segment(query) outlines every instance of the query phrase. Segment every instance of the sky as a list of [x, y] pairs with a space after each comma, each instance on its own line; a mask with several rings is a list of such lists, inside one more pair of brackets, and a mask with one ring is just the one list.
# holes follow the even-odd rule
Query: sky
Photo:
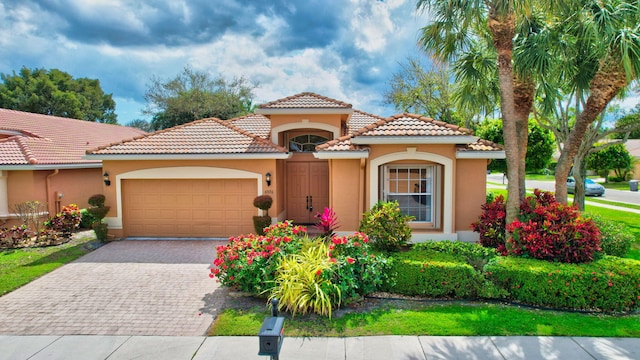
[[151, 0], [0, 0], [0, 73], [10, 74], [23, 68], [61, 69], [76, 78], [83, 77], [100, 80], [102, 89], [114, 97], [119, 124], [124, 124], [135, 119], [150, 119], [141, 113], [145, 106], [144, 94], [154, 77], [163, 80], [173, 78], [187, 67], [229, 80], [242, 76], [258, 85], [254, 93], [257, 104], [308, 91], [350, 103], [357, 109], [386, 117], [397, 112], [392, 107], [383, 103], [383, 96], [393, 75], [409, 57], [423, 56], [416, 45], [420, 28], [426, 24], [427, 15], [415, 12], [415, 0], [252, 0]]

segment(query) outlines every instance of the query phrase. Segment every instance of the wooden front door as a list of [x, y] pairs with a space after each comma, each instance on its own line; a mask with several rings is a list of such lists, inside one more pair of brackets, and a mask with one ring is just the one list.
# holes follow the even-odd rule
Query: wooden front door
[[316, 222], [314, 216], [329, 206], [328, 175], [328, 163], [324, 161], [314, 161], [310, 162], [287, 162], [287, 218], [297, 223], [303, 223], [307, 224]]

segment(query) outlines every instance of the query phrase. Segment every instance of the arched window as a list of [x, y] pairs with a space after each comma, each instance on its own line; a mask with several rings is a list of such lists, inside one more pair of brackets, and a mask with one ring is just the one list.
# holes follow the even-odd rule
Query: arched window
[[315, 151], [315, 147], [328, 141], [328, 139], [318, 135], [314, 135], [306, 134], [293, 137], [289, 141], [289, 151], [294, 152], [311, 152]]

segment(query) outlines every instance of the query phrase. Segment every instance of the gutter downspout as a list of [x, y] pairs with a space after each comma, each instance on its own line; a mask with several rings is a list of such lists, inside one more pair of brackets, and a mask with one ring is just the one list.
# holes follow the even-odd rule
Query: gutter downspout
[[56, 212], [51, 210], [53, 205], [54, 205], [50, 200], [51, 186], [50, 179], [54, 176], [55, 176], [59, 173], [59, 169], [55, 169], [51, 174], [47, 175], [46, 180], [46, 193], [47, 207], [49, 214], [50, 215], [54, 213]]
[[358, 215], [359, 223], [362, 219], [363, 215], [365, 211], [365, 205], [364, 201], [365, 195], [365, 175], [366, 159], [362, 158], [360, 160], [359, 178], [359, 182], [360, 190], [358, 193], [358, 203], [359, 207], [358, 211]]

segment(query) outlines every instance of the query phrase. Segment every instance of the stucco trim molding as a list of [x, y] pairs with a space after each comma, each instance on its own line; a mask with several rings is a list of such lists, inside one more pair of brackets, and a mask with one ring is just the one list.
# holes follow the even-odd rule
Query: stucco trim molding
[[455, 154], [457, 159], [506, 159], [506, 151], [459, 151]]
[[116, 179], [115, 184], [116, 188], [117, 216], [113, 217], [107, 217], [104, 219], [110, 228], [115, 229], [122, 229], [123, 225], [122, 214], [122, 181], [130, 179], [256, 179], [257, 183], [257, 192], [256, 196], [262, 194], [263, 175], [243, 170], [215, 167], [162, 167], [160, 168], [153, 168], [137, 170], [123, 173], [116, 175]]
[[449, 158], [436, 154], [415, 151], [415, 148], [409, 148], [404, 152], [399, 152], [387, 154], [370, 160], [369, 175], [370, 190], [369, 197], [370, 207], [378, 202], [379, 198], [379, 168], [384, 165], [393, 161], [404, 160], [418, 160], [434, 162], [443, 165], [444, 169], [444, 177], [443, 210], [442, 216], [443, 224], [443, 234], [453, 234], [453, 185], [453, 160]]
[[[279, 141], [279, 133], [291, 130], [300, 129], [315, 129], [324, 130], [332, 133], [335, 140], [340, 136], [340, 128], [323, 123], [311, 122], [307, 120], [303, 120], [299, 122], [283, 124], [272, 128], [271, 135], [271, 140]], [[276, 145], [284, 146], [284, 144], [278, 144]]]
[[313, 156], [318, 159], [365, 159], [369, 157], [369, 151], [325, 151], [323, 152], [313, 152]]

